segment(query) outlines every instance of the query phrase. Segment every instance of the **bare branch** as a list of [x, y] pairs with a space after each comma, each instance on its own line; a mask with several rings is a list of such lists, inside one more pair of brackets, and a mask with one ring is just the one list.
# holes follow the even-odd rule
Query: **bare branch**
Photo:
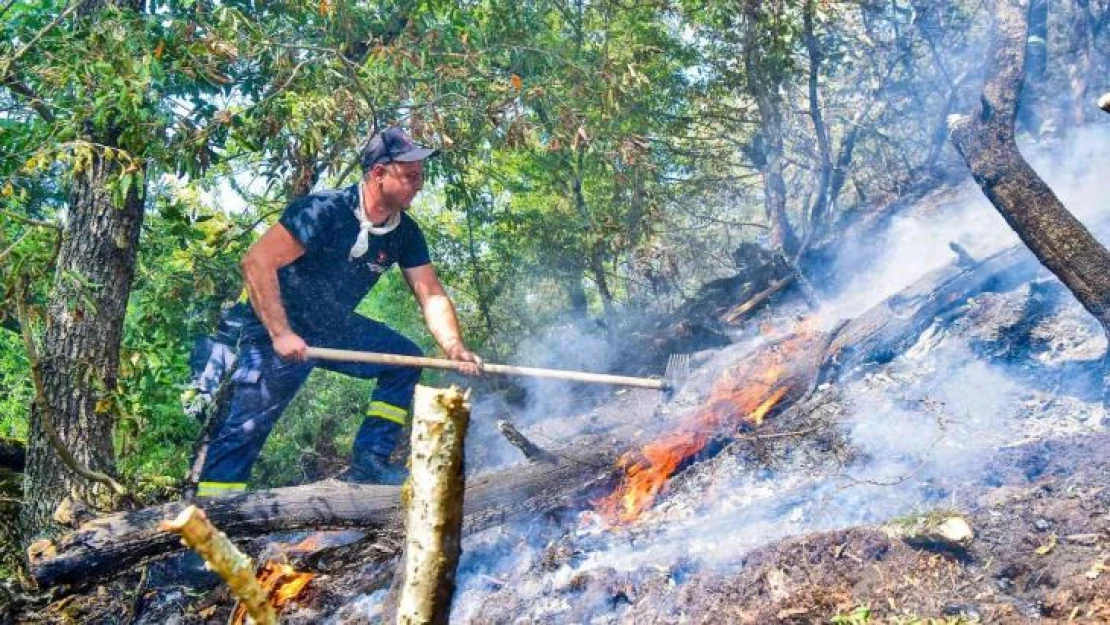
[[39, 407], [39, 423], [50, 444], [62, 462], [75, 473], [88, 480], [103, 484], [119, 495], [128, 495], [128, 490], [111, 477], [103, 473], [90, 470], [77, 460], [63, 442], [54, 424], [47, 399], [41, 372], [41, 364], [32, 334], [29, 315], [23, 295], [25, 288], [20, 288], [16, 298], [20, 326], [35, 389], [34, 403]]

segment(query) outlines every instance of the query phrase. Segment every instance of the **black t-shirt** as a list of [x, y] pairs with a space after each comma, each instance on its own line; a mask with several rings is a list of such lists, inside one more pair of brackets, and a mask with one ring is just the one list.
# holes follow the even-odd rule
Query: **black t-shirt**
[[418, 267], [430, 263], [426, 241], [417, 223], [405, 213], [401, 213], [401, 221], [393, 231], [381, 236], [369, 235], [369, 247], [366, 253], [355, 259], [350, 258], [350, 251], [356, 240], [360, 224], [354, 211], [359, 209], [358, 184], [343, 189], [318, 192], [296, 200], [287, 207], [279, 221], [304, 247], [305, 253], [294, 262], [280, 269], [278, 274], [283, 305], [293, 331], [303, 336], [310, 336], [337, 329], [351, 314], [384, 273], [395, 263], [404, 268]]

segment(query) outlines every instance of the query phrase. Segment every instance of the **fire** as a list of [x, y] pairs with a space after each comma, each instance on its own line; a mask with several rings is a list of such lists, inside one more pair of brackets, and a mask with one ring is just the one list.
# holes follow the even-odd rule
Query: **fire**
[[618, 460], [617, 467], [625, 473], [616, 491], [595, 503], [601, 516], [613, 524], [633, 523], [651, 505], [667, 481], [687, 459], [701, 451], [715, 434], [724, 434], [745, 422], [759, 426], [768, 414], [797, 383], [786, 363], [792, 355], [799, 352], [815, 336], [809, 324], [803, 323], [793, 337], [760, 352], [753, 358], [728, 369], [714, 382], [708, 402], [685, 419], [674, 431], [646, 445], [637, 451], [627, 453]]
[[[270, 603], [279, 614], [283, 607], [298, 596], [316, 575], [312, 573], [298, 572], [290, 565], [268, 560], [258, 574], [258, 581], [269, 594]], [[235, 609], [229, 622], [233, 625], [243, 625], [248, 617], [245, 607], [240, 604]]]

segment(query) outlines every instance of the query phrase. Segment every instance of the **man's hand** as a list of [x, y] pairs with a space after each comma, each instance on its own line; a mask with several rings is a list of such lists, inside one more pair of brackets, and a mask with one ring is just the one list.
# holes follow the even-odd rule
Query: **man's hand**
[[479, 356], [470, 351], [460, 342], [453, 345], [448, 351], [448, 357], [452, 360], [463, 363], [459, 370], [468, 375], [480, 375], [483, 362]]
[[273, 337], [273, 346], [274, 350], [281, 359], [302, 362], [307, 359], [307, 350], [308, 346], [304, 340], [298, 335], [292, 332]]

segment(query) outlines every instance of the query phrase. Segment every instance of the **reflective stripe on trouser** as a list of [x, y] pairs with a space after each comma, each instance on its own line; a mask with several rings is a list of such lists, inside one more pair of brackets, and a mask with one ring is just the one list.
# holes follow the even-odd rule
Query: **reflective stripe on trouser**
[[196, 496], [203, 497], [212, 497], [234, 495], [242, 492], [246, 490], [246, 483], [230, 483], [206, 481], [201, 481], [198, 485]]
[[[231, 388], [225, 418], [209, 447], [200, 481], [227, 483], [248, 482], [251, 467], [257, 458], [271, 430], [314, 366], [361, 378], [377, 378], [370, 405], [382, 408], [373, 416], [367, 416], [356, 438], [353, 455], [356, 459], [366, 453], [388, 456], [396, 446], [420, 373], [419, 369], [364, 363], [313, 361], [299, 363], [283, 361], [275, 355], [270, 344], [247, 343], [241, 346], [236, 369], [231, 378]], [[310, 345], [316, 346], [420, 356], [421, 351], [413, 342], [381, 323], [356, 315], [349, 322], [327, 337], [304, 337]]]
[[385, 459], [391, 455], [404, 431], [404, 426], [407, 422], [408, 410], [385, 402], [374, 400], [371, 404], [355, 438], [352, 451], [352, 463], [357, 466], [362, 458], [372, 455]]

